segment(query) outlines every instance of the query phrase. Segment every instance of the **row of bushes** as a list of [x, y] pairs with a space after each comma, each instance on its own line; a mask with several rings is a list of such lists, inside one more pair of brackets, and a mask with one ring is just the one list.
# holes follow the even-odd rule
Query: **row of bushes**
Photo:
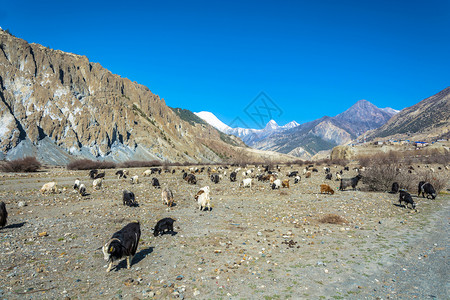
[[25, 158], [4, 162], [0, 164], [0, 170], [3, 172], [37, 172], [41, 167], [41, 163], [34, 157], [25, 157]]

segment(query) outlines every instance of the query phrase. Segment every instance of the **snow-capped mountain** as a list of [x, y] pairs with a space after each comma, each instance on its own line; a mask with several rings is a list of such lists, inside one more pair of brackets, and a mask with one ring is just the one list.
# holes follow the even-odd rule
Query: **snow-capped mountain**
[[224, 133], [233, 135], [238, 137], [242, 139], [247, 145], [251, 146], [255, 143], [270, 136], [270, 135], [284, 131], [295, 127], [300, 125], [296, 121], [292, 121], [283, 126], [279, 126], [274, 120], [270, 120], [263, 129], [241, 128], [240, 127], [232, 128], [227, 125], [218, 119], [213, 113], [205, 111], [193, 113], [202, 119], [215, 128]]

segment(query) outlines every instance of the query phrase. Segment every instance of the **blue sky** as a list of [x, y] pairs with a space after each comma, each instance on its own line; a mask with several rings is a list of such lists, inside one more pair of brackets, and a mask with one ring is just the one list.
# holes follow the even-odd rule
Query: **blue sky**
[[144, 1], [16, 1], [3, 1], [0, 10], [0, 26], [18, 37], [56, 49], [83, 55], [113, 72], [149, 87], [151, 91], [163, 98], [169, 106], [185, 108], [194, 111], [208, 110], [214, 113], [228, 125], [238, 117], [251, 127], [258, 127], [244, 110], [262, 91], [281, 109], [274, 119], [281, 125], [293, 120], [302, 123], [327, 115], [334, 116], [363, 98], [380, 107], [391, 107], [399, 109], [413, 105], [449, 86], [450, 54], [450, 0], [406, 1], [336, 1]]

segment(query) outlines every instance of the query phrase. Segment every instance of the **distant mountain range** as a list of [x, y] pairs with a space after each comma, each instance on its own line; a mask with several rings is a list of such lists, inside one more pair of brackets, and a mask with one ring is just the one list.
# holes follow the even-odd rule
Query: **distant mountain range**
[[246, 144], [254, 148], [262, 150], [269, 150], [292, 155], [305, 159], [309, 159], [320, 151], [332, 149], [335, 146], [349, 142], [365, 132], [379, 127], [386, 123], [392, 116], [399, 112], [391, 108], [379, 108], [366, 100], [360, 100], [351, 107], [342, 113], [334, 117], [323, 116], [322, 118], [299, 125], [295, 120], [283, 126], [278, 126], [274, 120], [269, 121], [264, 129], [231, 128], [219, 120], [215, 115], [210, 112], [200, 112], [195, 114], [220, 131], [240, 137]]

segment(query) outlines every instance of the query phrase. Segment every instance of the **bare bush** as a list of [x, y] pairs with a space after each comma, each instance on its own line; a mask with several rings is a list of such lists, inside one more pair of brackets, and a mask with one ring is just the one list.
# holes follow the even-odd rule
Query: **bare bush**
[[386, 191], [390, 190], [393, 182], [398, 181], [399, 172], [397, 167], [393, 165], [387, 165], [375, 164], [366, 168], [363, 174], [362, 181], [366, 185], [370, 191]]
[[83, 159], [79, 160], [76, 160], [68, 164], [66, 167], [69, 170], [81, 170], [100, 169], [112, 169], [117, 167], [116, 163], [112, 162], [98, 161], [94, 161], [87, 159]]
[[163, 164], [163, 162], [158, 160], [145, 161], [141, 161], [131, 160], [132, 161], [127, 161], [120, 164], [119, 163], [119, 167], [125, 168], [142, 167], [151, 167], [162, 166]]
[[41, 167], [41, 163], [34, 157], [25, 157], [25, 158], [9, 161], [1, 165], [0, 169], [4, 172], [37, 172]]
[[320, 223], [329, 224], [344, 224], [348, 223], [345, 219], [338, 215], [334, 214], [328, 214], [326, 215], [320, 219], [319, 220]]
[[[416, 183], [418, 184], [418, 182], [423, 181], [428, 182], [433, 185], [437, 193], [438, 193], [444, 189], [450, 180], [449, 175], [450, 174], [441, 172], [443, 173], [432, 172], [428, 170], [426, 171], [422, 171], [418, 173]], [[417, 186], [414, 188], [418, 188], [418, 185]]]

